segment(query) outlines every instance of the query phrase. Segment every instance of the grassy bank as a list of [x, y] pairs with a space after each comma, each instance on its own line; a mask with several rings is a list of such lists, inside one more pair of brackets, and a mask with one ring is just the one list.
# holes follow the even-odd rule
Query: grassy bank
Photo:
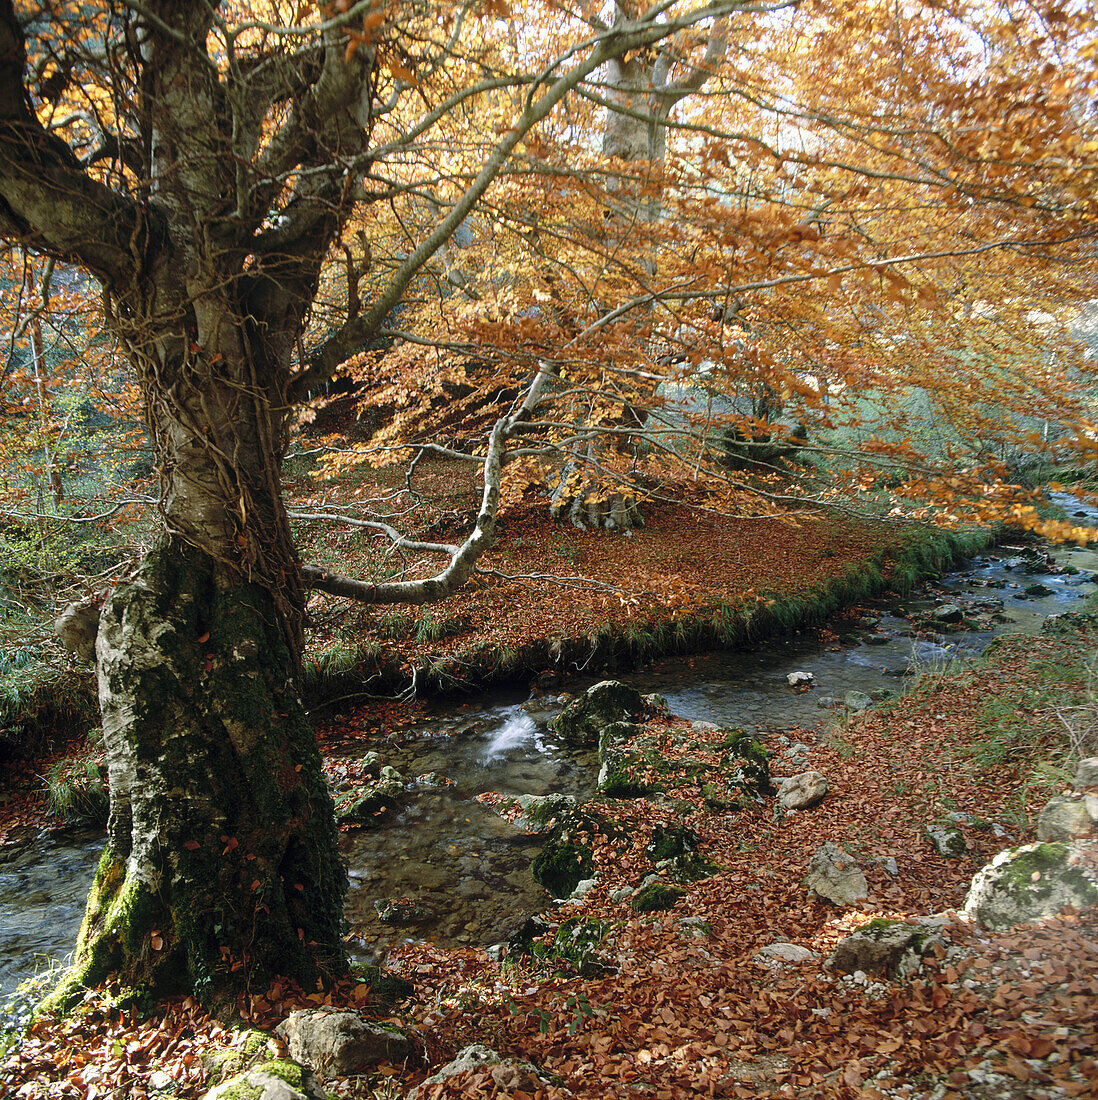
[[[661, 656], [735, 647], [822, 621], [844, 606], [891, 589], [901, 593], [988, 546], [996, 536], [988, 530], [952, 532], [831, 517], [784, 522], [773, 519], [732, 520], [704, 512], [665, 507], [629, 538], [550, 524], [540, 511], [513, 520], [486, 565], [492, 572], [478, 577], [448, 602], [424, 607], [372, 609], [332, 600], [318, 606], [303, 669], [306, 704], [315, 711], [373, 695], [468, 693], [492, 684], [631, 669]], [[95, 683], [91, 670], [52, 650], [0, 661], [0, 758], [41, 755], [84, 734], [99, 722]], [[343, 569], [369, 575], [368, 542], [342, 543]]]
[[[572, 675], [626, 671], [663, 656], [738, 647], [824, 621], [846, 606], [891, 590], [903, 595], [923, 579], [934, 578], [996, 541], [992, 530], [945, 531], [913, 525], [901, 528], [869, 521], [801, 520], [794, 527], [773, 519], [742, 521], [735, 525], [722, 517], [692, 515], [690, 524], [678, 510], [668, 509], [630, 539], [599, 532], [581, 532], [526, 520], [489, 563], [498, 573], [478, 581], [452, 601], [461, 613], [446, 615], [449, 606], [380, 611], [347, 608], [345, 622], [331, 638], [317, 641], [306, 658], [306, 681], [313, 707], [332, 704], [364, 694], [391, 695], [413, 688], [420, 694], [468, 693], [492, 684], [547, 678], [557, 683]], [[551, 562], [554, 556], [577, 565], [583, 575], [532, 576], [538, 562]]]

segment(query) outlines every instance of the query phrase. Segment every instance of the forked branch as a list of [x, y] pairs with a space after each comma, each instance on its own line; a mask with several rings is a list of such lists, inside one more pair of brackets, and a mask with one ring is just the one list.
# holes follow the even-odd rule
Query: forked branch
[[[489, 436], [487, 452], [483, 464], [484, 487], [481, 504], [474, 529], [461, 545], [410, 544], [390, 529], [385, 531], [398, 544], [447, 551], [451, 560], [441, 571], [429, 578], [375, 584], [348, 577], [311, 564], [303, 566], [303, 579], [306, 587], [367, 603], [397, 603], [420, 604], [438, 601], [452, 594], [471, 576], [480, 558], [493, 544], [499, 509], [502, 470], [507, 456], [507, 442], [523, 422], [531, 416], [553, 371], [552, 363], [542, 361], [520, 405], [507, 415], [497, 420]], [[387, 525], [368, 524], [383, 529]]]

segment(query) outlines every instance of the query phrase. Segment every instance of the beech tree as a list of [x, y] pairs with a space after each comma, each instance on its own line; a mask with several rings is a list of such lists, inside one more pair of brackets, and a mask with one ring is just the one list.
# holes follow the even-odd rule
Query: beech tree
[[[596, 469], [605, 487], [581, 498], [596, 523], [616, 514], [600, 502], [702, 477], [720, 508], [776, 507], [790, 494], [777, 467], [749, 482], [713, 461], [714, 438], [769, 444], [784, 432], [778, 401], [823, 425], [851, 395], [915, 384], [944, 395], [963, 364], [969, 394], [1075, 421], [1084, 442], [1085, 408], [1063, 385], [1071, 360], [1058, 316], [1069, 290], [1093, 274], [1093, 22], [1085, 6], [952, 4], [848, 6], [756, 0], [614, 5], [611, 13], [533, 5], [520, 26], [502, 0], [463, 4], [156, 0], [92, 3], [0, 0], [0, 234], [29, 254], [79, 266], [101, 284], [104, 321], [129, 358], [156, 453], [162, 537], [101, 609], [71, 619], [72, 633], [93, 628], [112, 799], [109, 830], [69, 984], [104, 982], [222, 995], [280, 972], [310, 984], [341, 971], [344, 880], [320, 759], [299, 695], [304, 609], [309, 588], [375, 603], [440, 599], [463, 584], [492, 540], [500, 504], [559, 474], [562, 461]], [[364, 520], [399, 545], [443, 556], [436, 575], [374, 585], [298, 559], [279, 480], [292, 416], [343, 370], [396, 412], [372, 444], [332, 460], [384, 462], [431, 450], [472, 460], [484, 471], [482, 505], [467, 537], [453, 544], [417, 542], [381, 522]], [[911, 488], [996, 502], [1001, 472], [956, 473], [954, 486], [908, 442], [871, 438], [839, 471], [848, 486], [900, 470]], [[700, 386], [721, 397], [752, 394], [751, 409], [669, 410], [668, 385]], [[403, 341], [393, 351], [366, 351], [400, 304]], [[1013, 366], [999, 352], [1023, 335], [1032, 354]], [[465, 448], [438, 444], [439, 423], [458, 424]]]
[[[587, 78], [615, 58], [747, 5], [730, 0], [669, 11], [661, 4], [576, 39], [544, 68], [498, 71], [477, 43], [475, 7], [357, 3], [196, 3], [174, 0], [83, 5], [0, 2], [0, 232], [28, 249], [84, 268], [101, 283], [105, 315], [136, 373], [157, 458], [163, 536], [130, 578], [115, 587], [103, 607], [95, 645], [111, 793], [109, 835], [81, 932], [70, 984], [117, 978], [129, 985], [220, 994], [278, 972], [309, 983], [341, 971], [345, 878], [316, 745], [301, 704], [299, 680], [305, 592], [309, 585], [370, 600], [439, 598], [459, 585], [492, 535], [503, 452], [543, 387], [547, 369], [532, 371], [522, 396], [494, 423], [486, 451], [484, 501], [474, 528], [437, 577], [375, 588], [298, 561], [278, 480], [290, 412], [374, 334], [414, 278], [467, 217], [522, 139]], [[438, 221], [343, 323], [306, 348], [310, 310], [325, 262], [358, 205], [386, 201], [395, 184], [378, 182], [378, 165], [397, 164], [407, 148], [478, 94], [514, 88], [519, 106]]]
[[[893, 495], [896, 510], [953, 524], [964, 518], [1038, 520], [1019, 485], [1020, 461], [1077, 462], [1094, 453], [1088, 389], [1094, 368], [1071, 337], [1071, 317], [1095, 292], [1093, 153], [1096, 137], [1093, 11], [1084, 6], [955, 3], [914, 6], [811, 4], [706, 25], [608, 68], [579, 87], [575, 99], [520, 146], [505, 178], [481, 203], [479, 231], [467, 246], [457, 298], [421, 299], [401, 320], [415, 338], [393, 352], [362, 355], [347, 366], [363, 378], [362, 405], [388, 410], [374, 439], [333, 454], [331, 466], [404, 460], [403, 444], [439, 439], [474, 445], [500, 386], [516, 386], [538, 355], [552, 355], [557, 380], [524, 430], [527, 453], [509, 466], [508, 494], [538, 487], [552, 494], [554, 510], [580, 524], [628, 527], [632, 500], [677, 495], [684, 479], [739, 512], [851, 497], [851, 490]], [[418, 211], [411, 200], [400, 205], [402, 225], [417, 225]], [[559, 485], [562, 464], [573, 482]]]

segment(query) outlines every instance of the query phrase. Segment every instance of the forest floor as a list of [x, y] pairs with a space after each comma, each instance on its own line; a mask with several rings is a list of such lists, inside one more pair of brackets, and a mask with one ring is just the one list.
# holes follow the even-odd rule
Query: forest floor
[[[1092, 624], [1080, 619], [1064, 632], [1036, 638], [1012, 636], [975, 664], [922, 677], [901, 698], [822, 730], [786, 730], [784, 737], [809, 745], [810, 766], [825, 773], [831, 791], [818, 806], [781, 818], [771, 800], [737, 813], [710, 809], [694, 785], [668, 791], [665, 799], [600, 800], [592, 839], [598, 884], [580, 901], [546, 909], [551, 926], [578, 917], [589, 934], [581, 947], [495, 961], [485, 951], [412, 944], [390, 954], [387, 966], [415, 986], [411, 997], [387, 1010], [374, 1003], [368, 984], [352, 979], [327, 994], [274, 988], [241, 1003], [234, 1025], [209, 1017], [192, 998], [147, 1011], [117, 1010], [96, 993], [67, 1020], [39, 1020], [0, 1065], [0, 1094], [24, 1097], [199, 1097], [214, 1083], [213, 1051], [249, 1046], [247, 1027], [267, 1032], [294, 1007], [324, 1004], [347, 1006], [398, 1026], [415, 1039], [417, 1056], [359, 1077], [323, 1081], [333, 1097], [396, 1100], [470, 1042], [531, 1062], [540, 1074], [487, 1067], [428, 1089], [424, 1097], [690, 1097], [1031, 1098], [1091, 1095], [1098, 1070], [1098, 911], [1066, 912], [1053, 921], [992, 936], [961, 920], [946, 927], [944, 947], [909, 979], [843, 979], [822, 965], [840, 937], [878, 917], [912, 918], [959, 908], [974, 872], [1002, 848], [1031, 840], [1040, 804], [1064, 784], [1070, 753], [1098, 754], [1098, 715], [1089, 675], [1098, 637]], [[574, 600], [536, 581], [489, 580], [461, 603], [460, 631], [392, 629], [405, 660], [420, 661], [481, 631], [512, 652], [551, 634], [592, 637], [669, 616], [703, 613], [736, 601], [753, 611], [779, 600], [788, 608], [872, 567], [881, 574], [911, 541], [867, 520], [729, 520], [667, 507], [629, 539], [547, 526], [532, 516], [513, 518], [502, 549], [509, 573], [559, 572], [562, 563], [598, 580], [600, 551], [617, 579]], [[644, 850], [655, 824], [689, 825], [716, 872], [693, 883], [666, 912], [636, 914], [622, 896], [654, 869]], [[870, 880], [868, 899], [841, 909], [810, 897], [802, 882], [809, 856], [827, 840], [850, 849]], [[7, 826], [40, 822], [43, 806], [36, 762], [14, 780], [3, 814]], [[950, 814], [958, 815], [971, 852], [953, 860], [933, 854], [920, 830]], [[355, 623], [332, 615], [329, 637], [336, 641], [377, 629], [385, 613], [372, 611]], [[803, 963], [774, 965], [757, 957], [761, 948], [780, 941], [810, 950]], [[377, 705], [377, 727], [396, 717], [396, 703]], [[278, 1039], [259, 1043], [264, 1058], [285, 1053]], [[686, 726], [672, 718], [651, 728], [654, 737]]]

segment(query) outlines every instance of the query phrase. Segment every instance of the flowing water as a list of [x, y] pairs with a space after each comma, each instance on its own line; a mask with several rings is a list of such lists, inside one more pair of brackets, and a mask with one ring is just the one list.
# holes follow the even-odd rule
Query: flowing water
[[[406, 799], [402, 810], [376, 829], [354, 831], [341, 837], [351, 882], [346, 912], [354, 937], [348, 947], [361, 959], [377, 959], [392, 943], [421, 937], [447, 944], [486, 944], [501, 940], [547, 901], [528, 870], [538, 843], [473, 800], [481, 792], [591, 795], [595, 773], [593, 755], [568, 748], [548, 733], [546, 722], [561, 706], [558, 698], [527, 698], [495, 693], [473, 706], [451, 702], [436, 704], [416, 726], [394, 732], [378, 749], [385, 760], [406, 778]], [[1092, 575], [1098, 571], [1098, 547], [1059, 547], [1053, 552], [1057, 563], [1080, 572], [1027, 574], [1018, 547], [1001, 546], [908, 599], [872, 602], [861, 620], [836, 619], [829, 631], [799, 633], [742, 650], [666, 659], [623, 677], [643, 691], [664, 693], [675, 713], [694, 720], [767, 731], [819, 726], [828, 720], [827, 698], [841, 702], [847, 691], [897, 690], [906, 674], [980, 652], [996, 634], [1008, 631], [1038, 632], [1049, 614], [1077, 609], [1096, 588]], [[0, 991], [9, 991], [51, 957], [63, 957], [74, 941], [102, 838], [64, 832], [23, 838], [23, 843], [0, 851]], [[957, 603], [979, 629], [940, 634], [922, 618], [944, 602]], [[1085, 525], [1098, 525], [1098, 512], [1065, 497], [1059, 501]], [[813, 673], [814, 690], [795, 693], [786, 679], [793, 670]], [[594, 680], [578, 678], [567, 686], [574, 694]], [[1027, 596], [1025, 588], [1043, 584], [1047, 594]]]

